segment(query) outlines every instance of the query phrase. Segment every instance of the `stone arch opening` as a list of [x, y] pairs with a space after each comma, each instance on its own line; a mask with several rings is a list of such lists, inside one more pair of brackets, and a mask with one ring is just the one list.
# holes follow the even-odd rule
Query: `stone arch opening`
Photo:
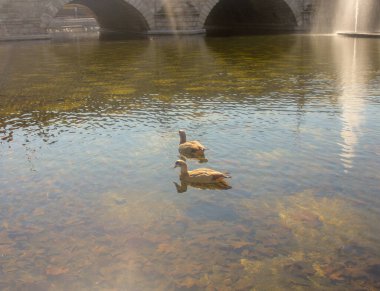
[[204, 26], [208, 35], [224, 35], [247, 34], [270, 33], [278, 33], [282, 32], [293, 31], [297, 25], [297, 20], [291, 8], [285, 0], [220, 0], [213, 6], [204, 23]]
[[[73, 0], [71, 1], [67, 1], [66, 5], [71, 5], [81, 7], [85, 7], [92, 12], [100, 28], [101, 35], [108, 35], [112, 34], [124, 36], [141, 36], [146, 34], [149, 29], [149, 25], [144, 16], [138, 9], [124, 0]], [[62, 5], [52, 14], [56, 15], [60, 13], [60, 8], [65, 7]], [[51, 20], [50, 18], [49, 25]]]

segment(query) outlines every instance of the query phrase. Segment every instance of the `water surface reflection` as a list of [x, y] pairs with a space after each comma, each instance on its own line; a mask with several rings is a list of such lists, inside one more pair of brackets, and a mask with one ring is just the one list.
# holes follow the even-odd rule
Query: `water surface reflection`
[[[206, 39], [201, 37], [167, 38], [110, 42], [83, 41], [79, 42], [0, 44], [0, 289], [57, 290], [202, 290], [207, 288], [218, 290], [274, 290], [313, 289], [320, 290], [379, 289], [380, 244], [378, 220], [380, 216], [379, 184], [380, 140], [378, 133], [379, 116], [380, 46], [377, 40], [356, 40], [327, 36], [294, 36], [264, 36]], [[232, 176], [230, 190], [206, 189], [179, 184], [177, 172], [171, 167], [178, 158], [178, 130], [182, 128], [208, 146], [206, 167], [227, 170]], [[197, 160], [187, 159], [191, 169], [201, 166]]]
[[343, 139], [342, 150], [342, 161], [346, 169], [352, 168], [352, 162], [355, 155], [355, 148], [359, 141], [359, 136], [363, 122], [364, 116], [363, 112], [365, 108], [365, 101], [363, 97], [367, 95], [366, 93], [368, 80], [366, 74], [362, 72], [370, 65], [371, 59], [366, 58], [367, 49], [362, 47], [368, 45], [368, 42], [361, 42], [356, 39], [346, 40], [345, 39], [346, 45], [342, 46], [343, 50], [339, 52], [343, 57], [341, 64], [341, 75], [342, 91], [340, 101], [342, 104], [342, 117], [343, 125], [341, 135]]

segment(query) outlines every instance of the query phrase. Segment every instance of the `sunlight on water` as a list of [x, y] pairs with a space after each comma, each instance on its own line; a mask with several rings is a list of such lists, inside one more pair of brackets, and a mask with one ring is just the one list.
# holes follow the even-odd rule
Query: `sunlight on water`
[[352, 168], [352, 161], [355, 156], [355, 146], [358, 144], [361, 127], [364, 121], [363, 118], [364, 103], [361, 97], [365, 95], [365, 86], [362, 86], [360, 78], [360, 68], [357, 67], [357, 39], [352, 39], [352, 48], [345, 46], [343, 51], [339, 51], [343, 55], [342, 70], [342, 84], [343, 84], [341, 100], [342, 106], [342, 120], [344, 125], [341, 134], [344, 142], [342, 151], [342, 160], [346, 168]]
[[[378, 40], [354, 39], [326, 36], [289, 35], [222, 38], [185, 37], [111, 42], [92, 41], [0, 43], [0, 290], [307, 290], [379, 290], [380, 258], [380, 198], [380, 139], [378, 130], [380, 103], [380, 44]], [[230, 189], [181, 184], [173, 166], [178, 157], [179, 129], [185, 129], [189, 140], [200, 140], [207, 148], [205, 160], [187, 159], [189, 168], [208, 167], [231, 173]]]

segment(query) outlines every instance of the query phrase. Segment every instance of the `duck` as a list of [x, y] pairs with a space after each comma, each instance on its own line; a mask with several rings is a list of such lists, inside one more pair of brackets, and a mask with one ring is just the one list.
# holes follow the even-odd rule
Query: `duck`
[[206, 168], [200, 168], [193, 170], [189, 171], [186, 162], [182, 160], [176, 160], [174, 168], [180, 167], [181, 169], [180, 180], [185, 182], [197, 184], [226, 184], [225, 178], [231, 178], [231, 176], [226, 173], [223, 173], [212, 169]]
[[179, 148], [178, 147], [179, 151], [180, 154], [190, 158], [197, 157], [203, 157], [204, 159], [204, 153], [206, 149], [207, 148], [200, 143], [201, 142], [195, 141], [187, 141], [186, 138], [186, 134], [184, 130], [179, 130], [180, 141]]

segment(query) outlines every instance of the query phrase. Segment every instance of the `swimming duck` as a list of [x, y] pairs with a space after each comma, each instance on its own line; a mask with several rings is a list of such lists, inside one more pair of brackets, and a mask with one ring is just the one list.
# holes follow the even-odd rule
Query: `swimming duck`
[[186, 141], [186, 134], [184, 130], [180, 130], [179, 133], [180, 139], [179, 150], [180, 154], [184, 155], [190, 158], [195, 157], [204, 157], [204, 151], [207, 149], [200, 142], [196, 141]]
[[227, 183], [223, 180], [226, 178], [231, 178], [231, 176], [230, 176], [225, 173], [224, 173], [207, 168], [201, 168], [190, 171], [188, 171], [188, 167], [186, 163], [182, 160], [176, 160], [174, 168], [179, 167], [181, 168], [181, 172], [180, 177], [181, 181], [190, 182], [188, 183], [207, 184], [215, 184], [220, 183], [225, 184]]

